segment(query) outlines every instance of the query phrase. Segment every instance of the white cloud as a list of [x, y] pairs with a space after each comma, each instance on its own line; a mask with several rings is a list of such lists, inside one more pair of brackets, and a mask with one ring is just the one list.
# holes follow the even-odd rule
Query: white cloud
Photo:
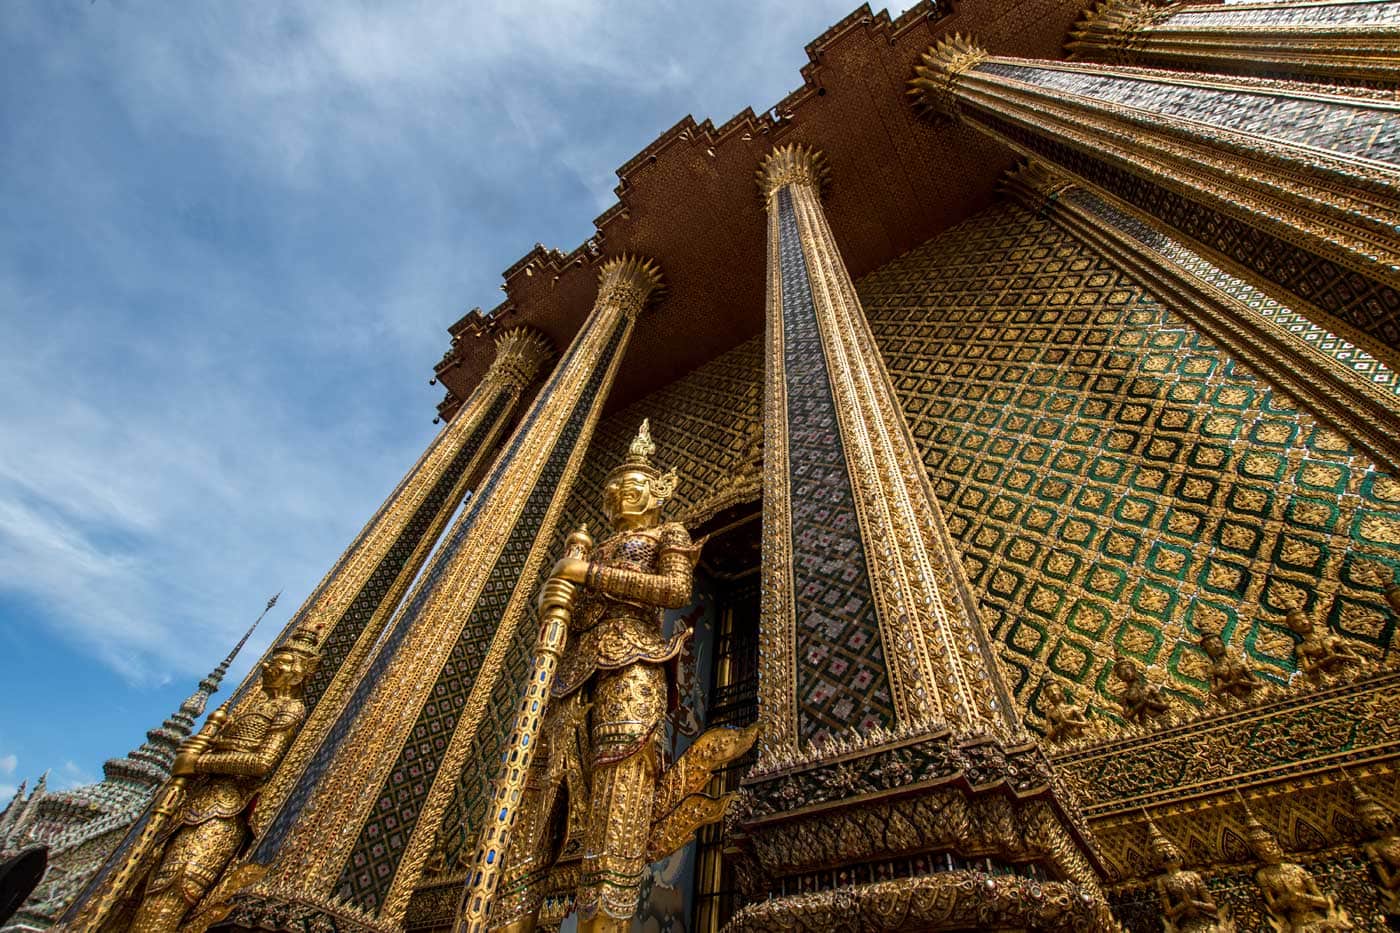
[[[0, 757], [0, 774], [7, 776], [13, 775], [17, 769], [18, 759], [15, 754], [11, 753]], [[9, 792], [13, 794], [13, 789]]]
[[747, 104], [762, 109], [798, 83], [803, 44], [849, 10], [850, 0], [826, 4], [625, 4], [570, 0], [394, 3], [248, 2], [154, 7], [117, 1], [66, 6], [15, 0], [0, 19], [0, 48], [23, 55], [28, 87], [0, 93], [0, 192], [9, 220], [0, 242], [0, 590], [32, 602], [51, 629], [135, 682], [162, 682], [207, 671], [278, 587], [288, 591], [268, 629], [285, 619], [426, 443], [438, 391], [425, 386], [451, 322], [473, 304], [494, 304], [499, 272], [538, 240], [569, 249], [591, 233], [591, 218], [613, 199], [614, 169], [688, 111], [722, 121]]
[[56, 775], [51, 775], [50, 779], [54, 789], [61, 791], [94, 783], [98, 780], [95, 776], [79, 766], [73, 760], [67, 760]]

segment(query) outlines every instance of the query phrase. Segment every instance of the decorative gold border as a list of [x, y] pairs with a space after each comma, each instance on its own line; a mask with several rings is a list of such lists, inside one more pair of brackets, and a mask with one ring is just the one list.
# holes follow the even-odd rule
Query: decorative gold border
[[767, 333], [765, 372], [762, 561], [759, 680], [760, 722], [758, 771], [769, 769], [777, 756], [794, 753], [798, 747], [796, 679], [796, 617], [792, 596], [795, 584], [792, 551], [786, 390], [782, 317], [781, 255], [777, 214], [770, 206], [768, 222], [766, 313]]
[[[1169, 65], [1219, 73], [1248, 71], [1313, 80], [1353, 80], [1385, 85], [1400, 84], [1400, 31], [1395, 24], [1334, 22], [1323, 18], [1306, 20], [1307, 13], [1337, 6], [1354, 5], [1354, 0], [1267, 0], [1255, 3], [1154, 5], [1150, 0], [1106, 0], [1089, 10], [1073, 28], [1065, 47], [1072, 59], [1124, 65]], [[1233, 23], [1220, 20], [1257, 10], [1277, 10], [1296, 15], [1296, 21], [1288, 23]]]

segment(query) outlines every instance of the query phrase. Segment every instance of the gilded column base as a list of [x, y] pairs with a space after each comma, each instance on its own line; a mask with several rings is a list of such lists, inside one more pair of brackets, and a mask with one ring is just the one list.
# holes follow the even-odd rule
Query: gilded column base
[[[807, 929], [840, 919], [842, 930], [887, 929], [1002, 928], [953, 904], [968, 879], [993, 879], [1004, 888], [1003, 918], [1010, 928], [1080, 929], [1070, 921], [1083, 912], [1088, 929], [1116, 929], [1100, 885], [1101, 866], [1081, 815], [1036, 743], [1006, 744], [989, 737], [958, 741], [946, 730], [747, 777], [731, 817], [732, 834], [751, 862], [746, 895], [752, 900], [781, 905], [756, 909], [739, 929]], [[883, 892], [908, 891], [909, 926], [888, 926], [876, 909]], [[779, 924], [788, 903], [836, 913], [828, 920]], [[1073, 915], [1060, 916], [1073, 903]], [[1022, 914], [1011, 910], [1024, 901]]]
[[742, 909], [724, 928], [725, 933], [775, 933], [780, 930], [795, 933], [861, 933], [865, 931], [1022, 930], [1091, 931], [1103, 928], [1095, 898], [1071, 882], [1047, 882], [1022, 877], [964, 870], [865, 884], [775, 898]]

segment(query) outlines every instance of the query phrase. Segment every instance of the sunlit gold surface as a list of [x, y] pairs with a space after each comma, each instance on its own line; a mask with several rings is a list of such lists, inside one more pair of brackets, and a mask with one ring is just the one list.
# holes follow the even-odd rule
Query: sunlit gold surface
[[585, 533], [571, 535], [542, 595], [542, 632], [532, 673], [495, 793], [455, 927], [465, 933], [489, 928], [498, 931], [534, 929], [552, 865], [564, 855], [581, 856], [581, 873], [573, 898], [583, 929], [624, 929], [636, 912], [645, 866], [688, 840], [699, 826], [722, 818], [725, 801], [685, 806], [707, 782], [714, 769], [741, 755], [753, 743], [754, 731], [718, 730], [704, 735], [663, 777], [660, 747], [668, 686], [664, 665], [675, 657], [692, 633], [683, 628], [668, 638], [662, 632], [662, 610], [688, 604], [699, 548], [681, 525], [661, 521], [661, 508], [674, 491], [678, 476], [652, 466], [656, 447], [644, 420], [624, 459], [608, 476], [602, 504], [614, 533], [596, 546]]

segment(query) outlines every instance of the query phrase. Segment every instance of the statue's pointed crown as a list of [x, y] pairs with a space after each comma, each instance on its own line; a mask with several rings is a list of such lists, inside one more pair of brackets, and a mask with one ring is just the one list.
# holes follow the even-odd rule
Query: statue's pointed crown
[[1357, 815], [1367, 817], [1373, 820], [1389, 822], [1391, 818], [1390, 811], [1355, 781], [1349, 772], [1343, 767], [1342, 772], [1351, 793], [1354, 809]]
[[1257, 818], [1242, 794], [1236, 791], [1236, 796], [1245, 814], [1246, 835], [1249, 841], [1254, 842], [1268, 841], [1277, 842], [1276, 838]]
[[1170, 838], [1164, 835], [1144, 808], [1143, 814], [1146, 819], [1150, 846], [1153, 853], [1159, 857], [1170, 856], [1180, 861], [1183, 857], [1181, 851]]
[[626, 457], [609, 473], [609, 480], [622, 473], [632, 471], [644, 473], [652, 480], [652, 492], [659, 499], [668, 499], [673, 492], [678, 479], [673, 469], [664, 473], [651, 461], [657, 449], [651, 437], [648, 417], [642, 421], [636, 436], [630, 443]]
[[319, 642], [320, 638], [319, 632], [310, 628], [302, 627], [295, 630], [282, 644], [278, 646], [278, 650], [285, 650], [297, 655], [304, 661], [308, 670], [313, 670], [318, 667], [321, 659]]

